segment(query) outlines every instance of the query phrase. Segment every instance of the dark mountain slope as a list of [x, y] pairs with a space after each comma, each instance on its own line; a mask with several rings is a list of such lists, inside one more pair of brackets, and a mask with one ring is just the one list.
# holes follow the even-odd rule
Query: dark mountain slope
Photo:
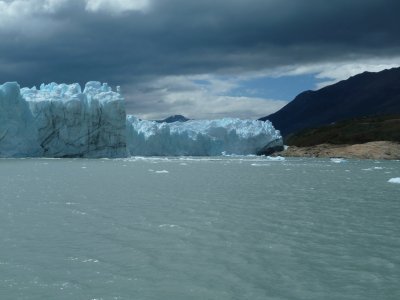
[[300, 147], [306, 147], [324, 144], [334, 144], [338, 145], [353, 144], [362, 144], [377, 141], [390, 141], [400, 143], [400, 115], [390, 115], [392, 116], [365, 117], [341, 121], [334, 124], [320, 126], [320, 127], [302, 130], [287, 137], [286, 142], [287, 145], [294, 145]]
[[174, 115], [169, 117], [168, 117], [162, 120], [156, 120], [156, 122], [161, 123], [166, 123], [181, 122], [185, 122], [190, 120], [182, 115]]
[[277, 112], [266, 117], [261, 118], [260, 120], [270, 120], [277, 129], [281, 130], [282, 135], [285, 136], [303, 129], [328, 124], [342, 120], [359, 117], [395, 114], [400, 113], [400, 67], [375, 73], [367, 72], [352, 77], [348, 79], [326, 87], [316, 91], [307, 91], [300, 94], [290, 103]]

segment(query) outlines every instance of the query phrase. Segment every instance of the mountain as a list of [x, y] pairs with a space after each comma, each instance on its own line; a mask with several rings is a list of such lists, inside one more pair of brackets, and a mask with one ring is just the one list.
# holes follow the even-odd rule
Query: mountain
[[344, 145], [357, 144], [361, 144], [378, 141], [388, 141], [400, 143], [400, 115], [384, 115], [386, 116], [356, 118], [338, 122], [333, 124], [325, 125], [315, 128], [304, 129], [287, 137], [286, 144], [290, 146], [293, 145], [300, 147], [307, 147], [324, 144]]
[[325, 125], [352, 118], [396, 114], [400, 114], [400, 67], [378, 72], [365, 72], [334, 84], [315, 91], [307, 91], [300, 94], [292, 101], [276, 113], [270, 115], [259, 119], [272, 121], [275, 128], [279, 129], [284, 137], [303, 129]]
[[156, 122], [161, 123], [166, 123], [181, 122], [185, 122], [190, 120], [182, 115], [172, 115], [174, 116], [170, 116], [162, 120], [156, 120]]

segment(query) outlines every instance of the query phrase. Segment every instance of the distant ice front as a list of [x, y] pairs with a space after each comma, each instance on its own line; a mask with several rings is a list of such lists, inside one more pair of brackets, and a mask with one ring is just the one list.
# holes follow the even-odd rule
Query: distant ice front
[[255, 154], [261, 151], [266, 146], [270, 144], [282, 144], [282, 138], [279, 131], [275, 129], [269, 121], [264, 122], [256, 120], [242, 120], [234, 118], [229, 118], [214, 120], [190, 120], [186, 122], [163, 123], [141, 120], [128, 114], [127, 119], [127, 141], [128, 149], [131, 155], [158, 156], [217, 156], [223, 154], [233, 154], [244, 155]]

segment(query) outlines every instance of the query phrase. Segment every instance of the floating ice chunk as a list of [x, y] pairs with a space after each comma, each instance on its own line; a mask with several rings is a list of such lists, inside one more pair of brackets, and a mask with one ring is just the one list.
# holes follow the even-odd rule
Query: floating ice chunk
[[285, 161], [285, 158], [280, 156], [272, 157], [274, 156], [267, 156], [266, 158], [270, 161]]
[[96, 259], [94, 259], [88, 258], [90, 259], [86, 259], [82, 260], [82, 263], [86, 263], [90, 262], [97, 263], [100, 261]]
[[392, 178], [388, 180], [389, 183], [393, 183], [400, 184], [400, 177], [395, 177], [397, 178]]
[[341, 163], [346, 162], [346, 160], [342, 158], [331, 158], [331, 160], [330, 158], [331, 162], [336, 163]]
[[160, 174], [165, 174], [170, 172], [166, 170], [161, 170], [159, 171], [155, 171], [155, 173]]

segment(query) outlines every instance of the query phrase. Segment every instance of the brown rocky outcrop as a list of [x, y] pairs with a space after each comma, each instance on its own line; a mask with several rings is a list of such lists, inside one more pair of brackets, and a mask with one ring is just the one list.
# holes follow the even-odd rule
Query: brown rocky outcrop
[[281, 152], [274, 154], [286, 157], [326, 157], [330, 158], [335, 157], [365, 159], [383, 159], [396, 160], [400, 159], [400, 144], [395, 142], [383, 141], [376, 141], [362, 144], [344, 145], [323, 144], [306, 147], [301, 147], [291, 146]]

